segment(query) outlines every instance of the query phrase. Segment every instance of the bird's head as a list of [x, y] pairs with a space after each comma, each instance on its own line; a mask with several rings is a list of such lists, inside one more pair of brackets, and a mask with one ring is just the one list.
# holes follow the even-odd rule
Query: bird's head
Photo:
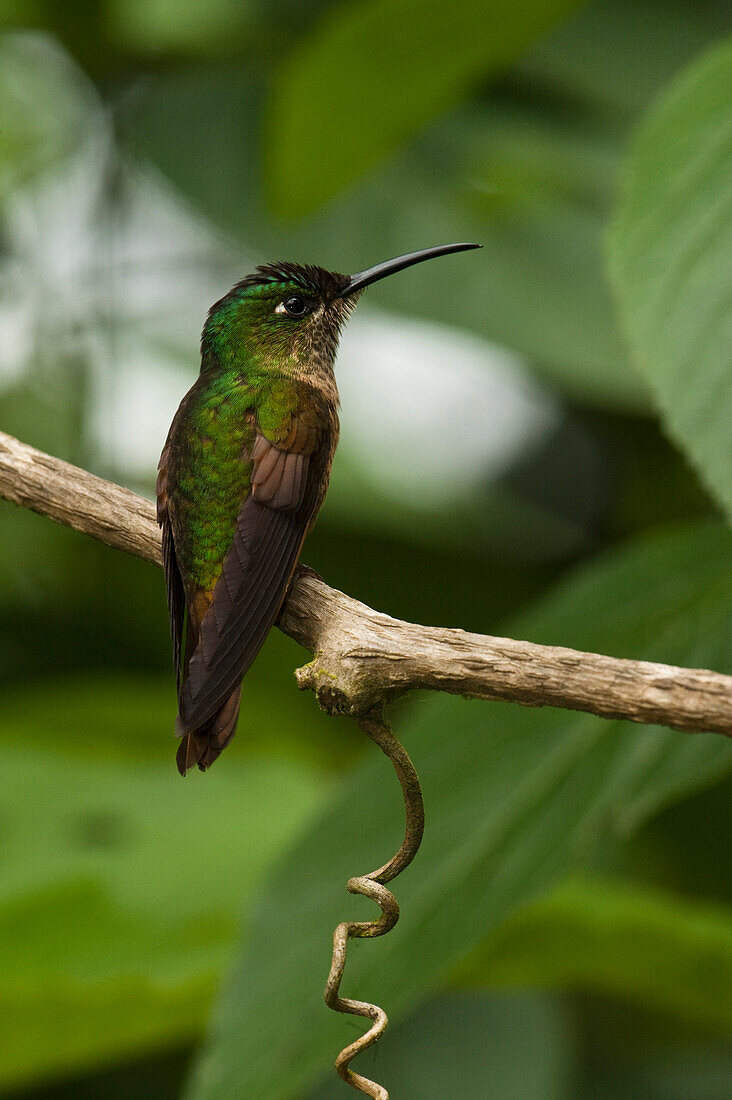
[[478, 247], [472, 244], [450, 244], [400, 256], [350, 276], [315, 266], [283, 262], [261, 266], [240, 282], [211, 308], [202, 335], [202, 372], [214, 368], [235, 369], [245, 363], [250, 367], [260, 364], [263, 370], [273, 367], [305, 375], [332, 368], [342, 327], [353, 309], [363, 289], [370, 284], [405, 268], [437, 256]]

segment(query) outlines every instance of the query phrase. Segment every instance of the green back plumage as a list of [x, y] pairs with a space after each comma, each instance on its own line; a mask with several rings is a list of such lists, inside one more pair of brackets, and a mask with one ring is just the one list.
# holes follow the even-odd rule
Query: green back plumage
[[[170, 500], [177, 517], [177, 529], [186, 534], [177, 540], [177, 552], [190, 590], [211, 591], [221, 571], [222, 563], [232, 541], [239, 508], [250, 489], [252, 464], [241, 457], [252, 448], [256, 427], [275, 444], [287, 435], [292, 415], [308, 397], [309, 377], [319, 369], [319, 354], [313, 350], [312, 334], [303, 339], [302, 327], [275, 313], [275, 305], [289, 294], [317, 294], [325, 283], [336, 294], [343, 277], [315, 268], [297, 268], [293, 265], [272, 265], [243, 281], [211, 308], [203, 332], [201, 374], [183, 402], [171, 430], [172, 460], [176, 474]], [[338, 332], [325, 333], [325, 352], [333, 359]]]
[[246, 418], [246, 413], [251, 404], [250, 390], [242, 386], [233, 386], [227, 376], [218, 374], [200, 379], [185, 405], [185, 427], [177, 434], [175, 456], [178, 475], [170, 501], [177, 515], [177, 529], [186, 534], [177, 541], [177, 552], [190, 589], [212, 590], [220, 571], [223, 558], [232, 540], [239, 504], [249, 490], [252, 463], [242, 462], [242, 453], [251, 447], [253, 431]]

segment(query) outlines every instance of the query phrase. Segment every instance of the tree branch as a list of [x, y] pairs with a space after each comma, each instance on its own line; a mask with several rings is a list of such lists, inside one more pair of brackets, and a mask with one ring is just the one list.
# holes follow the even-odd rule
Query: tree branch
[[[314, 691], [321, 706], [328, 712], [363, 716], [412, 689], [427, 688], [475, 698], [508, 700], [531, 706], [547, 705], [589, 712], [603, 717], [664, 725], [687, 732], [706, 731], [732, 735], [732, 677], [713, 672], [617, 658], [522, 641], [408, 623], [377, 612], [329, 586], [306, 566], [299, 566], [278, 622], [279, 628], [315, 655], [314, 660], [296, 673], [300, 688]], [[130, 491], [30, 447], [0, 431], [0, 496], [94, 537], [108, 545], [161, 565], [160, 537], [153, 504]]]

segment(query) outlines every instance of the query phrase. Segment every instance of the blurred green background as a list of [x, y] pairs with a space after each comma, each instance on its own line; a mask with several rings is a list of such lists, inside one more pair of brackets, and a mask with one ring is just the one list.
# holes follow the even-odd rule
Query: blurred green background
[[[732, 673], [732, 508], [732, 310], [732, 24], [727, 3], [696, 0], [497, 0], [449, 5], [439, 0], [5, 0], [0, 6], [0, 429], [151, 496], [158, 454], [175, 407], [197, 372], [197, 338], [208, 306], [256, 263], [287, 258], [353, 271], [404, 251], [452, 240], [480, 240], [484, 251], [429, 264], [370, 288], [344, 337], [338, 364], [344, 423], [328, 501], [303, 557], [331, 583], [391, 615]], [[362, 1025], [329, 1013], [321, 1000], [334, 924], [368, 911], [345, 891], [345, 880], [382, 862], [398, 843], [402, 812], [392, 775], [346, 719], [326, 719], [296, 688], [291, 671], [308, 656], [275, 630], [247, 678], [238, 737], [212, 772], [181, 781], [174, 767], [174, 693], [162, 576], [155, 569], [0, 502], [0, 660], [3, 776], [0, 806], [0, 1092], [15, 1097], [302, 1098], [343, 1096], [330, 1062]], [[723, 1100], [732, 1081], [732, 933], [729, 822], [732, 758], [725, 739], [423, 694], [398, 703], [392, 717], [424, 780], [428, 819], [423, 852], [396, 886], [403, 919], [388, 939], [352, 945], [343, 991], [385, 1005], [393, 1025], [359, 1067], [405, 1098]]]

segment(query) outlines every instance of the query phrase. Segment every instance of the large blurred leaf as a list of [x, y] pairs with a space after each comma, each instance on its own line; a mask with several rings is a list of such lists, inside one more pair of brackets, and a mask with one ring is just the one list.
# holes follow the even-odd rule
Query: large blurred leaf
[[0, 856], [0, 1026], [3, 1036], [0, 1088], [188, 1038], [202, 1026], [216, 979], [230, 951], [238, 913], [267, 866], [305, 822], [327, 787], [321, 775], [305, 763], [282, 759], [228, 759], [226, 767], [182, 781], [175, 771], [170, 723], [170, 686], [109, 678], [86, 692], [74, 683], [20, 693], [4, 707], [0, 730], [3, 747], [3, 783], [0, 807], [3, 841]]
[[246, 0], [239, 0], [233, 5], [230, 0], [208, 0], [203, 4], [182, 4], [177, 0], [108, 0], [106, 7], [111, 33], [116, 41], [143, 54], [158, 55], [168, 52], [209, 58], [220, 53], [239, 51], [247, 40], [253, 21], [250, 3]]
[[[602, 832], [627, 830], [664, 802], [710, 781], [732, 765], [732, 748], [723, 738], [615, 723], [554, 710], [538, 713], [507, 704], [486, 705], [438, 696], [424, 701], [406, 729], [406, 739], [423, 779], [427, 807], [427, 835], [417, 861], [395, 888], [403, 907], [401, 923], [386, 941], [357, 944], [350, 952], [343, 993], [369, 997], [397, 1016], [414, 1006], [473, 947], [520, 904], [539, 893], [590, 851]], [[324, 1073], [333, 1056], [353, 1033], [322, 1005], [321, 992], [329, 964], [331, 928], [344, 917], [364, 916], [367, 906], [345, 894], [345, 879], [378, 864], [401, 830], [398, 799], [384, 761], [372, 759], [355, 772], [339, 800], [282, 865], [252, 917], [251, 934], [215, 1013], [211, 1038], [188, 1095], [200, 1100], [255, 1096], [272, 1099], [296, 1096], [298, 1087]], [[624, 655], [713, 667], [730, 668], [728, 623], [732, 608], [732, 536], [714, 527], [664, 532], [612, 555], [564, 584], [544, 606], [508, 628], [513, 635]]]
[[690, 457], [708, 487], [732, 516], [732, 309], [730, 305], [730, 258], [732, 254], [732, 39], [688, 69], [651, 112], [640, 131], [625, 172], [618, 212], [610, 239], [611, 268], [621, 313], [637, 364], [652, 387], [671, 435]]
[[489, 6], [482, 0], [464, 0], [458, 9], [442, 0], [361, 0], [334, 8], [286, 59], [277, 77], [266, 131], [270, 192], [273, 205], [284, 216], [295, 217], [312, 211], [362, 174], [436, 116], [460, 102], [486, 76], [507, 67], [533, 40], [574, 7], [579, 0], [494, 0]]
[[627, 882], [575, 878], [519, 913], [488, 938], [483, 945], [461, 962], [453, 978], [460, 986], [479, 987], [514, 986], [588, 989], [610, 995], [634, 999], [647, 1006], [727, 1036], [732, 1029], [732, 917], [723, 908], [693, 903]]
[[224, 913], [182, 931], [175, 918], [169, 927], [159, 919], [149, 921], [119, 906], [98, 883], [82, 878], [29, 891], [0, 905], [0, 928], [3, 980], [0, 989], [0, 1016], [6, 1047], [0, 1070], [0, 1093], [15, 1092], [16, 1087], [188, 1041], [200, 1031], [220, 972], [230, 952], [236, 924]]

